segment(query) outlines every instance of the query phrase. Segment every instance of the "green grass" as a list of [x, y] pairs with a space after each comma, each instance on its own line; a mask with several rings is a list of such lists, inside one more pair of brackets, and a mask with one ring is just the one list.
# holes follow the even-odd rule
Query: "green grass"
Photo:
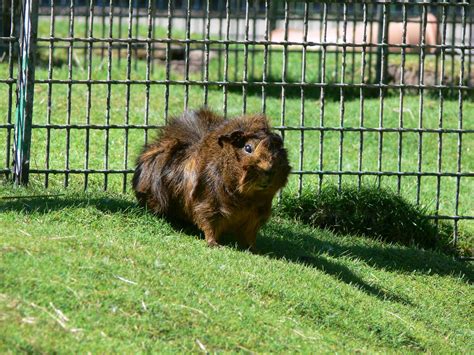
[[[307, 226], [293, 219], [274, 217], [262, 231], [257, 244], [263, 255], [256, 255], [233, 248], [209, 249], [199, 237], [181, 232], [136, 206], [132, 198], [121, 194], [64, 192], [64, 196], [3, 200], [0, 206], [1, 242], [0, 275], [0, 347], [2, 351], [65, 352], [200, 351], [199, 342], [207, 351], [310, 352], [375, 352], [469, 352], [473, 345], [472, 294], [473, 265], [458, 262], [443, 254], [388, 244], [352, 235], [339, 235]], [[43, 190], [19, 189], [2, 186], [0, 196], [40, 194]]]
[[375, 187], [369, 187], [343, 186], [340, 191], [336, 186], [326, 186], [320, 191], [311, 191], [307, 189], [300, 197], [286, 194], [283, 199], [279, 208], [284, 216], [294, 218], [306, 224], [344, 234], [362, 235], [384, 241], [398, 244], [442, 251], [451, 254], [466, 254], [472, 257], [472, 236], [463, 236], [455, 249], [452, 243], [453, 228], [449, 224], [442, 221], [437, 224], [427, 217], [429, 212], [404, 200], [400, 195]]
[[[397, 176], [380, 178], [381, 191], [377, 191], [377, 177], [362, 176], [360, 192], [353, 187], [360, 183], [357, 176], [344, 176], [342, 193], [334, 191], [338, 176], [324, 176], [322, 194], [316, 194], [320, 182], [318, 176], [303, 176], [304, 198], [297, 198], [298, 176], [292, 176], [274, 217], [261, 232], [256, 245], [263, 255], [254, 255], [229, 246], [218, 250], [210, 249], [194, 232], [177, 230], [137, 206], [130, 191], [130, 175], [108, 174], [108, 192], [104, 193], [104, 174], [88, 175], [88, 193], [83, 193], [84, 175], [70, 174], [66, 190], [64, 174], [48, 175], [49, 190], [44, 191], [45, 175], [32, 173], [29, 189], [14, 189], [4, 182], [0, 186], [0, 197], [24, 195], [62, 194], [58, 196], [0, 200], [0, 351], [67, 352], [199, 351], [203, 347], [208, 351], [323, 352], [467, 352], [473, 348], [472, 293], [473, 267], [439, 251], [445, 244], [426, 250], [381, 241], [402, 242], [418, 238], [414, 245], [432, 239], [433, 225], [424, 215], [436, 213], [436, 198], [440, 196], [439, 214], [454, 215], [456, 207], [457, 178], [441, 177], [439, 192], [436, 177], [421, 177], [419, 206], [415, 206], [418, 178], [405, 176], [400, 179], [400, 197], [394, 196], [399, 182]], [[90, 149], [88, 169], [130, 169], [145, 139], [143, 130], [134, 130], [110, 129], [107, 144], [105, 130], [52, 129], [48, 144], [46, 129], [33, 129], [31, 164], [32, 169], [64, 169], [66, 165], [66, 140], [69, 134], [69, 169], [83, 169], [86, 165], [85, 150]], [[342, 170], [358, 171], [360, 132], [346, 132], [340, 154], [340, 132], [325, 132], [323, 151], [319, 151], [322, 135], [316, 131], [286, 131], [285, 142], [294, 170], [339, 170], [339, 159], [342, 152]], [[107, 109], [108, 85], [91, 84], [90, 123], [104, 126], [108, 112], [112, 124], [145, 124], [146, 86], [131, 84], [128, 117], [126, 103], [127, 85], [111, 85], [109, 113]], [[422, 142], [417, 132], [404, 132], [400, 171], [438, 172], [439, 134], [423, 133]], [[377, 171], [380, 156], [383, 171], [398, 171], [399, 132], [384, 133], [382, 142], [377, 132], [363, 133], [362, 170]], [[283, 109], [281, 89], [266, 89], [266, 111], [274, 125], [301, 126], [301, 88], [285, 90]], [[304, 126], [341, 126], [339, 90], [328, 89], [322, 117], [318, 90], [306, 89]], [[462, 172], [474, 171], [474, 140], [465, 133], [460, 147], [457, 133], [445, 133], [442, 138], [441, 171], [453, 173], [458, 171], [457, 154], [460, 149]], [[204, 104], [204, 87], [171, 85], [169, 89], [169, 116], [181, 114], [187, 89], [190, 109]], [[74, 84], [71, 89], [70, 123], [87, 124], [88, 85]], [[68, 123], [68, 85], [53, 84], [50, 123]], [[165, 85], [149, 86], [149, 124], [165, 123]], [[361, 126], [359, 91], [345, 90], [343, 125], [355, 128]], [[383, 106], [383, 127], [399, 128], [400, 110], [399, 91], [388, 91]], [[48, 84], [35, 84], [34, 124], [48, 124]], [[404, 97], [403, 126], [409, 128], [419, 128], [420, 98], [411, 92]], [[440, 127], [438, 92], [424, 97], [422, 123], [425, 128]], [[474, 206], [472, 178], [460, 179], [458, 215], [473, 215]], [[367, 91], [363, 106], [364, 127], [380, 127], [380, 100]], [[456, 96], [445, 95], [442, 122], [443, 128], [458, 129], [459, 105]], [[241, 114], [244, 102], [241, 87], [230, 87], [227, 93], [227, 111], [230, 116]], [[228, 59], [228, 80], [243, 81], [244, 56], [231, 54]], [[56, 49], [53, 79], [68, 79], [67, 50]], [[282, 81], [283, 54], [274, 48], [269, 63], [269, 80]], [[459, 225], [460, 246], [466, 251], [473, 250], [473, 222], [461, 221]], [[301, 79], [301, 54], [290, 53], [286, 80], [293, 83]], [[261, 88], [250, 85], [247, 90], [247, 112], [262, 111]], [[207, 105], [222, 113], [225, 94], [222, 87], [209, 86]], [[339, 82], [341, 56], [327, 55], [327, 82]], [[107, 62], [94, 50], [91, 79], [107, 79]], [[262, 80], [263, 56], [249, 56], [248, 81]], [[82, 52], [76, 48], [72, 79], [87, 79], [88, 75]], [[209, 80], [222, 80], [225, 73], [224, 57], [216, 57], [210, 61]], [[464, 129], [474, 129], [474, 101], [466, 98], [462, 108]], [[0, 84], [0, 125], [8, 122], [8, 85]], [[319, 81], [318, 55], [309, 53], [306, 81]], [[131, 79], [146, 79], [146, 62], [132, 59]], [[119, 66], [115, 55], [112, 64], [112, 79], [127, 78], [126, 57]], [[150, 79], [163, 80], [166, 76], [165, 66], [156, 62]], [[49, 77], [44, 60], [35, 72], [39, 80]], [[0, 148], [0, 168], [6, 168], [8, 145]], [[354, 56], [356, 82], [360, 80], [360, 52]], [[56, 35], [67, 37], [67, 26], [58, 20]], [[0, 78], [10, 77], [6, 63], [0, 63]], [[48, 24], [40, 21], [40, 35], [48, 36]], [[171, 71], [172, 80], [184, 80], [183, 72]], [[352, 55], [348, 55], [346, 79], [350, 79]], [[7, 142], [7, 129], [0, 129], [0, 142]], [[192, 80], [202, 80], [202, 72], [189, 74]], [[76, 36], [83, 36], [84, 28], [77, 22]], [[451, 241], [451, 232], [436, 240]], [[413, 65], [418, 56], [407, 56], [407, 61]], [[110, 155], [107, 167], [103, 158], [107, 149]], [[101, 37], [101, 28], [95, 25], [95, 36]], [[50, 143], [49, 161], [45, 151]]]

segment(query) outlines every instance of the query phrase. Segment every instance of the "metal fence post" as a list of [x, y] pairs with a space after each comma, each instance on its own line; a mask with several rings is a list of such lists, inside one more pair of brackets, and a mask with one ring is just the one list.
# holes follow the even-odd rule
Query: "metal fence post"
[[[19, 16], [20, 14], [20, 0], [0, 0], [0, 37], [11, 37], [12, 33], [16, 38], [18, 35], [20, 20]], [[4, 41], [0, 47], [0, 54], [2, 57], [5, 53], [9, 53], [9, 43]]]
[[38, 1], [34, 0], [23, 0], [21, 11], [21, 28], [19, 40], [20, 49], [19, 54], [19, 63], [17, 80], [15, 124], [14, 141], [14, 161], [13, 174], [15, 185], [25, 185], [28, 183], [30, 159], [31, 133], [33, 109], [36, 45], [38, 18]]
[[388, 54], [389, 48], [383, 46], [388, 43], [388, 34], [390, 11], [390, 7], [384, 12], [386, 5], [378, 5], [378, 19], [379, 17], [378, 26], [377, 43], [379, 44], [377, 47], [376, 77], [377, 83], [382, 84], [386, 84], [387, 82]]

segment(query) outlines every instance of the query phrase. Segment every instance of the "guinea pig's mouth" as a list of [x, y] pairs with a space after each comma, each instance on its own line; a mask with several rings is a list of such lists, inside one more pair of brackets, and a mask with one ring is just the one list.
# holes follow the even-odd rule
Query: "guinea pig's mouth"
[[255, 187], [259, 190], [265, 190], [269, 188], [273, 185], [275, 174], [276, 173], [272, 170], [268, 170], [260, 173], [255, 183]]
[[256, 186], [258, 188], [256, 189], [263, 190], [267, 189], [270, 185], [269, 183], [268, 183], [261, 183]]
[[264, 170], [262, 169], [249, 169], [246, 174], [245, 180], [247, 184], [248, 190], [259, 191], [272, 190], [272, 188], [278, 180], [276, 170], [272, 168]]
[[272, 186], [273, 182], [272, 177], [270, 176], [265, 176], [260, 179], [255, 183], [255, 187], [260, 190], [264, 190], [267, 189]]

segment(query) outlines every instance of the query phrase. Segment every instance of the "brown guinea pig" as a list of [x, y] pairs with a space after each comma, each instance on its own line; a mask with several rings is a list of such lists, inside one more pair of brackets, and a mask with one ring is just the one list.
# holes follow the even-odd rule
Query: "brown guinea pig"
[[267, 118], [261, 114], [244, 116], [228, 120], [205, 109], [192, 112], [186, 112], [180, 117], [174, 119], [160, 131], [158, 138], [144, 148], [138, 159], [133, 179], [133, 187], [139, 202], [156, 213], [175, 220], [180, 220], [193, 223], [202, 231], [209, 246], [217, 246], [223, 233], [233, 235], [243, 247], [254, 249], [258, 230], [270, 218], [272, 200], [277, 191], [285, 185], [291, 168], [280, 136], [272, 132]]

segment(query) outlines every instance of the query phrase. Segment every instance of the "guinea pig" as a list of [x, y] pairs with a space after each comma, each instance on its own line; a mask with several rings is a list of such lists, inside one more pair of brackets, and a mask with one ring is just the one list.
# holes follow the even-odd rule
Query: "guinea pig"
[[139, 203], [155, 213], [170, 219], [193, 223], [202, 231], [209, 246], [218, 246], [222, 235], [232, 235], [242, 247], [255, 250], [256, 237], [259, 229], [270, 217], [273, 197], [287, 182], [291, 168], [280, 136], [272, 132], [267, 118], [264, 114], [246, 115], [228, 120], [206, 109], [202, 109], [198, 111], [186, 112], [181, 116], [173, 119], [159, 131], [158, 137], [150, 144], [146, 145], [137, 160], [137, 165], [133, 178], [133, 188]]

